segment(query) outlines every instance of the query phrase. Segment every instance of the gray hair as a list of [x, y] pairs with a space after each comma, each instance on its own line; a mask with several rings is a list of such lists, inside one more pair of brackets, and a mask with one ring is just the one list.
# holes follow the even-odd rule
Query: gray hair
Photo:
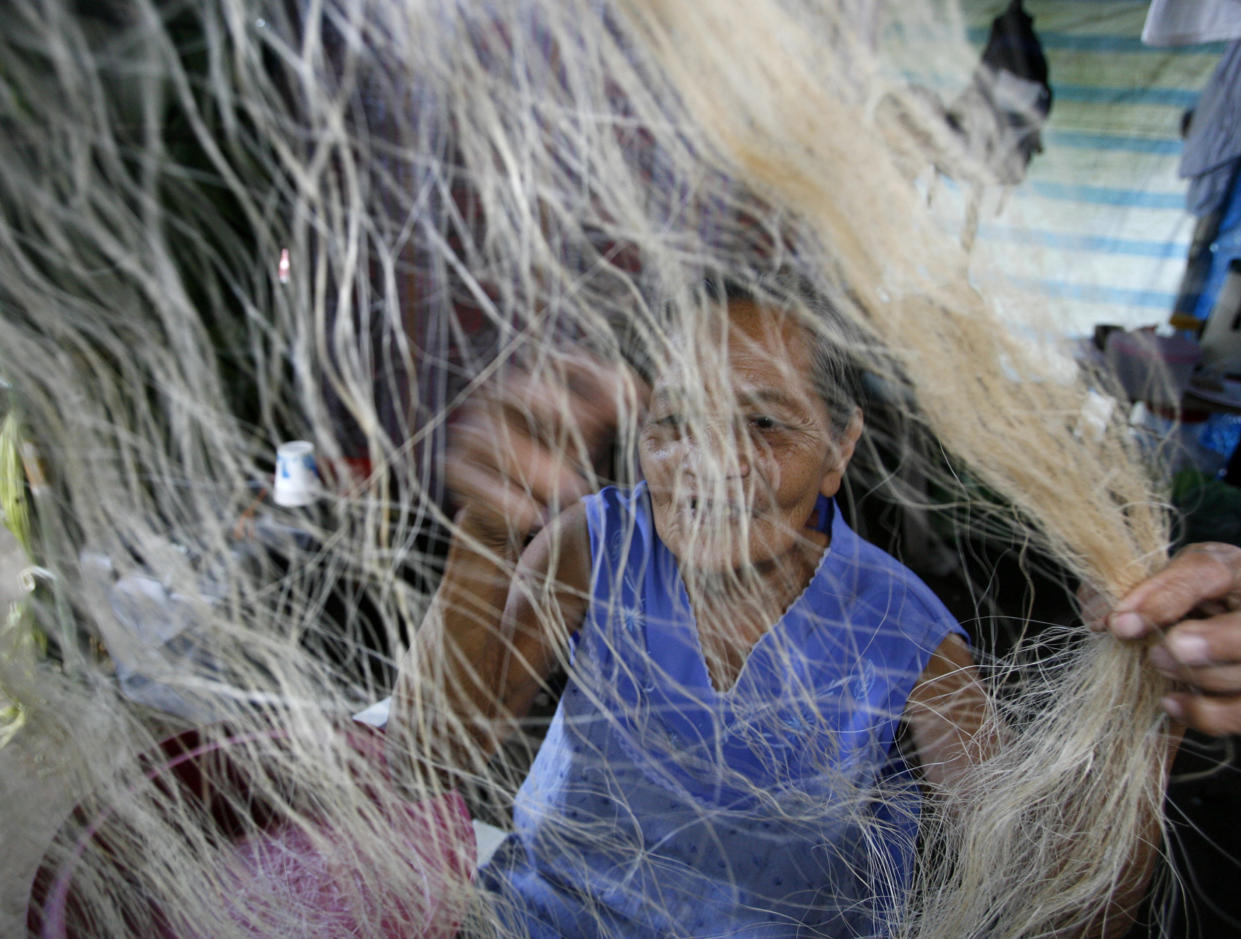
[[724, 278], [722, 291], [711, 278], [706, 281], [707, 290], [727, 301], [748, 301], [759, 305], [794, 311], [799, 317], [810, 342], [811, 385], [827, 406], [833, 431], [839, 435], [853, 420], [855, 410], [864, 408], [863, 369], [857, 357], [862, 341], [856, 330], [828, 298], [812, 287], [807, 279], [799, 275], [781, 272], [748, 282], [732, 278]]

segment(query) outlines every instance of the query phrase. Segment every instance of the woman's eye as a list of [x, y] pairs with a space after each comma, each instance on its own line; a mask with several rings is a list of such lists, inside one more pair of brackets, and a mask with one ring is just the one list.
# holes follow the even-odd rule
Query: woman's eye
[[765, 415], [754, 415], [749, 419], [752, 426], [761, 431], [768, 431], [776, 429], [779, 425], [775, 419]]
[[680, 430], [683, 426], [684, 422], [682, 416], [677, 413], [670, 413], [655, 419], [654, 423], [658, 426], [668, 429], [675, 430]]

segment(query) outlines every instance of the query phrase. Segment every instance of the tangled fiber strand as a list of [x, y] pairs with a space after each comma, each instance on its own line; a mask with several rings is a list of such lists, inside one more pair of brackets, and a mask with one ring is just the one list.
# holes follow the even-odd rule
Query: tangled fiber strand
[[[74, 915], [103, 934], [295, 935], [345, 928], [332, 918], [309, 924], [288, 892], [236, 888], [289, 850], [305, 859], [310, 894], [328, 880], [340, 895], [325, 904], [364, 934], [415, 934], [430, 915], [413, 897], [440, 896], [440, 923], [487, 921], [495, 899], [470, 886], [457, 809], [437, 801], [441, 771], [501, 816], [512, 805], [515, 769], [488, 754], [519, 724], [503, 713], [482, 729], [445, 712], [432, 682], [416, 713], [421, 750], [398, 786], [343, 727], [351, 713], [390, 691], [398, 658], [427, 612], [452, 524], [440, 462], [455, 407], [502, 376], [563, 376], [567, 349], [586, 350], [602, 365], [704, 367], [684, 346], [713, 316], [700, 284], [724, 276], [762, 292], [789, 271], [838, 315], [811, 324], [826, 337], [843, 328], [862, 367], [909, 403], [909, 432], [942, 446], [956, 472], [904, 449], [953, 501], [1002, 523], [1074, 577], [1114, 598], [1161, 564], [1169, 539], [1157, 470], [1132, 445], [1120, 420], [1083, 432], [1079, 415], [1105, 376], [1049, 374], [1037, 330], [1011, 330], [969, 280], [968, 257], [936, 227], [903, 170], [937, 131], [913, 99], [899, 125], [878, 119], [893, 94], [884, 44], [918, 36], [932, 65], [973, 60], [925, 4], [902, 4], [876, 46], [848, 4], [615, 2], [212, 4], [125, 2], [94, 7], [50, 0], [11, 12], [0, 65], [0, 365], [53, 478], [34, 503], [33, 549], [55, 579], [36, 612], [58, 667], [3, 678], [25, 702], [71, 699], [106, 716], [107, 734], [65, 727], [107, 830], [59, 841], [49, 860], [72, 865]], [[1031, 674], [1020, 651], [983, 669], [989, 684], [1019, 688], [1016, 706], [997, 693], [994, 757], [924, 800], [924, 856], [910, 893], [887, 912], [897, 935], [1036, 936], [1083, 925], [1101, 914], [1159, 813], [1165, 750], [1156, 683], [1135, 652], [1103, 637], [1081, 640]], [[228, 757], [204, 801], [131, 757], [167, 733], [210, 722], [203, 745]], [[285, 513], [262, 498], [277, 442], [313, 439], [328, 487], [313, 509]], [[818, 758], [840, 795], [830, 810], [859, 829], [860, 861], [877, 895], [906, 896], [901, 874], [865, 848], [878, 837], [870, 789], [833, 766], [830, 744]], [[617, 449], [590, 482], [631, 477], [637, 408], [623, 398]], [[782, 824], [823, 823], [823, 807], [796, 795], [748, 793]], [[596, 833], [621, 858], [646, 848], [566, 823], [566, 840]], [[586, 435], [569, 422], [563, 450], [590, 458]], [[292, 259], [286, 283], [275, 266], [282, 250]], [[960, 154], [962, 180], [983, 174]], [[566, 624], [547, 625], [568, 646]]]

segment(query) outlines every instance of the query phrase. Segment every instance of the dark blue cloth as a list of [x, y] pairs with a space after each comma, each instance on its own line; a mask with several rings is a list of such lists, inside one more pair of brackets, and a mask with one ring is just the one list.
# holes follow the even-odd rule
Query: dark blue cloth
[[1233, 41], [1225, 51], [1197, 101], [1182, 150], [1179, 173], [1190, 181], [1187, 197], [1187, 207], [1194, 215], [1202, 216], [1219, 209], [1227, 197], [1241, 154], [1241, 41]]
[[588, 500], [593, 570], [592, 606], [576, 640], [570, 678], [549, 732], [515, 804], [515, 831], [482, 874], [495, 893], [495, 916], [507, 930], [539, 936], [848, 936], [881, 934], [883, 916], [908, 875], [917, 827], [918, 795], [915, 781], [894, 753], [894, 737], [907, 697], [939, 642], [962, 629], [913, 573], [854, 534], [825, 499], [819, 513], [831, 542], [807, 589], [753, 648], [732, 689], [719, 693], [711, 683], [677, 561], [656, 534], [644, 485], [630, 494], [610, 488]]

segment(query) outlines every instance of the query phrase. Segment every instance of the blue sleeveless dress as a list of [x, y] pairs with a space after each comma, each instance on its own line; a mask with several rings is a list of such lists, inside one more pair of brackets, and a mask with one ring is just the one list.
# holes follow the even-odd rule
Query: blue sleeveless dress
[[907, 697], [938, 644], [961, 627], [921, 581], [891, 557], [856, 536], [824, 498], [819, 518], [831, 541], [805, 592], [754, 646], [732, 688], [718, 693], [709, 676], [677, 561], [655, 533], [645, 486], [641, 483], [631, 494], [610, 487], [586, 500], [592, 553], [592, 604], [574, 643], [568, 686], [514, 808], [515, 829], [482, 872], [502, 934], [573, 937], [702, 936], [757, 937], [883, 935], [885, 916], [907, 881], [917, 829], [918, 786], [894, 752], [894, 738]]

